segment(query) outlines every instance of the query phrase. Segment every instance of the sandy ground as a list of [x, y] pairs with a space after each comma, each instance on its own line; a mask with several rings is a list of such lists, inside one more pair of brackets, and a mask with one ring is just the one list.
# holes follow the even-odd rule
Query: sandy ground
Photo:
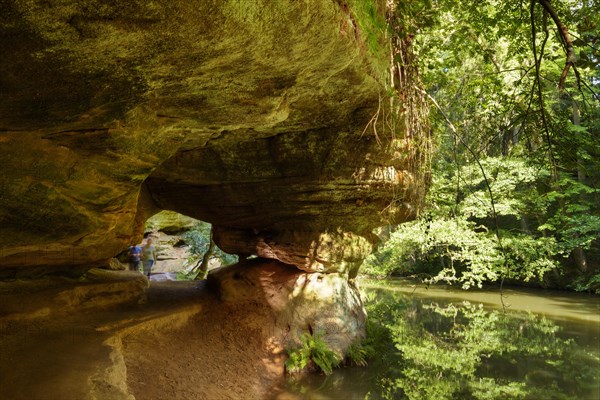
[[[122, 338], [130, 392], [138, 399], [260, 399], [270, 397], [274, 392], [273, 387], [279, 380], [283, 372], [280, 350], [269, 338], [268, 327], [273, 319], [269, 310], [257, 305], [230, 305], [219, 303], [213, 296], [200, 294], [199, 298], [203, 308], [201, 312], [191, 315], [188, 321], [178, 326], [174, 323], [150, 332], [135, 330], [130, 334], [125, 334]], [[160, 290], [159, 299], [171, 298], [179, 293], [178, 282], [164, 283], [154, 283], [152, 297]]]
[[[47, 307], [28, 305], [31, 317], [16, 313], [0, 315], [0, 399], [55, 400], [105, 399], [109, 400], [194, 399], [269, 399], [277, 397], [283, 373], [282, 351], [268, 329], [274, 320], [271, 311], [257, 304], [224, 304], [200, 282], [154, 281], [149, 285], [147, 303], [98, 308], [87, 307], [86, 311], [55, 313]], [[37, 314], [34, 309], [47, 310]]]

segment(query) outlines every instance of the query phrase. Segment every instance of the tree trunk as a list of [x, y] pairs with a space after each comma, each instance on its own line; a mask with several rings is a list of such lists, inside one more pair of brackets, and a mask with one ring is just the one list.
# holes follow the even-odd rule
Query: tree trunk
[[[584, 251], [581, 247], [577, 247], [573, 249], [573, 255], [578, 268], [581, 273], [586, 272], [588, 268], [586, 256]], [[577, 150], [577, 156], [576, 160], [577, 166], [577, 174], [579, 183], [584, 183], [586, 177], [585, 172], [583, 165], [583, 161], [580, 156], [580, 152]], [[572, 103], [572, 107], [573, 125], [580, 125], [580, 115], [579, 108], [577, 103], [573, 98]]]
[[209, 246], [203, 257], [197, 274], [194, 279], [199, 280], [204, 279], [207, 273], [208, 269], [208, 263], [214, 252], [215, 245], [213, 239], [213, 228], [211, 225], [210, 235], [210, 239]]

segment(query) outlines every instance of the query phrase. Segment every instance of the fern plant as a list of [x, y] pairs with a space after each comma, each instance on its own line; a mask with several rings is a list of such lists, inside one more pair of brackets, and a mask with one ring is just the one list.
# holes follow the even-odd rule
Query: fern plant
[[286, 370], [291, 373], [299, 372], [308, 367], [311, 362], [320, 370], [327, 375], [331, 374], [334, 368], [340, 364], [341, 358], [335, 352], [330, 349], [320, 335], [313, 335], [305, 333], [301, 336], [302, 346], [299, 348], [287, 350], [288, 358], [285, 362]]
[[285, 362], [285, 367], [287, 371], [291, 373], [295, 373], [300, 372], [306, 368], [310, 360], [310, 350], [305, 346], [303, 341], [302, 347], [294, 349], [288, 349], [286, 350], [288, 357]]
[[367, 360], [374, 355], [375, 351], [373, 347], [365, 344], [360, 341], [356, 341], [350, 345], [347, 351], [347, 357], [350, 363], [360, 366], [367, 366], [368, 364]]

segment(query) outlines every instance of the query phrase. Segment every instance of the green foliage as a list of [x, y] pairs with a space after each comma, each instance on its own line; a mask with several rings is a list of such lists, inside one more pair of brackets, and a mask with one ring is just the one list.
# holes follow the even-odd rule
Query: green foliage
[[303, 371], [307, 367], [310, 360], [310, 349], [306, 347], [303, 342], [303, 346], [301, 348], [293, 349], [287, 349], [287, 355], [288, 357], [285, 362], [285, 366], [287, 371], [291, 373], [295, 373]]
[[211, 224], [204, 222], [198, 222], [193, 228], [187, 231], [182, 235], [182, 239], [190, 248], [190, 252], [194, 257], [198, 257], [203, 255], [207, 251], [210, 244], [210, 238]]
[[356, 342], [351, 344], [347, 350], [347, 357], [351, 364], [354, 364], [360, 366], [368, 366], [368, 359], [374, 355], [375, 350], [372, 346], [361, 341]]
[[305, 369], [311, 361], [320, 370], [327, 375], [331, 374], [334, 368], [340, 364], [341, 359], [336, 353], [329, 349], [326, 342], [318, 334], [312, 335], [305, 333], [301, 336], [302, 347], [287, 350], [288, 359], [285, 362], [286, 370], [291, 373], [299, 372]]
[[386, 60], [387, 49], [384, 45], [384, 40], [387, 27], [384, 15], [385, 13], [380, 1], [374, 0], [348, 0], [353, 19], [353, 23], [356, 23], [359, 34], [361, 34], [369, 52], [373, 56], [373, 60]]
[[[525, 281], [541, 281], [554, 269], [564, 285], [577, 279], [574, 288], [591, 288], [600, 266], [592, 257], [600, 252], [600, 106], [597, 95], [600, 82], [600, 60], [593, 44], [600, 36], [597, 4], [565, 1], [552, 2], [552, 6], [571, 34], [576, 51], [583, 61], [577, 65], [580, 81], [572, 73], [559, 93], [556, 85], [564, 68], [565, 58], [556, 27], [538, 2], [534, 2], [534, 14], [529, 15], [529, 6], [519, 2], [444, 0], [435, 2], [396, 2], [396, 27], [406, 27], [398, 35], [412, 37], [425, 88], [439, 106], [430, 118], [436, 135], [438, 153], [431, 173], [433, 180], [426, 203], [427, 207], [417, 221], [400, 226], [385, 245], [364, 264], [363, 271], [375, 275], [403, 274], [427, 277], [432, 281], [458, 282], [466, 288], [503, 278]], [[536, 35], [535, 45], [538, 60], [533, 59], [532, 22]]]
[[594, 293], [600, 295], [600, 274], [596, 274], [589, 276], [580, 276], [573, 282], [572, 287], [575, 291], [588, 292]]
[[555, 189], [547, 193], [547, 198], [556, 205], [551, 208], [549, 218], [537, 229], [556, 235], [559, 239], [560, 253], [566, 255], [578, 247], [589, 248], [600, 232], [600, 216], [597, 214], [599, 205], [594, 203], [600, 190], [592, 187], [564, 175], [555, 185]]
[[[182, 235], [182, 239], [190, 248], [191, 257], [188, 264], [196, 263], [209, 250], [210, 244], [210, 240], [211, 224], [204, 222], [199, 222], [191, 229], [187, 231]], [[214, 252], [212, 256], [219, 259], [222, 265], [230, 265], [235, 263], [239, 260], [237, 256], [223, 252], [222, 250], [215, 246]], [[182, 278], [187, 279], [192, 278], [186, 275], [185, 274]], [[193, 275], [196, 272], [192, 272]]]
[[[582, 183], [564, 178], [562, 191], [546, 190], [547, 174], [539, 173], [524, 160], [488, 158], [481, 161], [493, 193], [496, 215], [500, 224], [498, 233], [502, 241], [497, 238], [489, 193], [482, 176], [474, 165], [467, 165], [456, 171], [441, 171], [435, 175], [427, 200], [432, 206], [415, 221], [400, 225], [383, 247], [366, 260], [361, 271], [371, 275], [419, 275], [431, 282], [442, 281], [462, 284], [464, 288], [481, 287], [484, 282], [493, 282], [503, 277], [526, 282], [533, 280], [541, 282], [547, 272], [560, 268], [561, 262], [577, 248], [590, 249], [600, 232], [600, 219], [597, 206], [590, 201], [598, 191]], [[587, 286], [581, 282], [575, 286], [580, 289]], [[459, 179], [460, 187], [457, 195], [456, 183]]]
[[[542, 216], [551, 203], [539, 200], [541, 195], [536, 188], [539, 180], [544, 178], [523, 160], [500, 159], [493, 157], [481, 161], [494, 196], [496, 215], [503, 219], [506, 228], [499, 231], [503, 242], [498, 241], [493, 225], [489, 194], [481, 173], [477, 173], [478, 167], [472, 164], [464, 166], [457, 171], [445, 171], [435, 176], [429, 195], [429, 204], [435, 205], [415, 221], [400, 225], [383, 247], [366, 261], [364, 270], [366, 274], [385, 275], [397, 274], [425, 276], [429, 282], [444, 281], [448, 283], [460, 283], [466, 289], [474, 286], [481, 287], [483, 283], [496, 281], [502, 277], [528, 282], [533, 279], [541, 281], [545, 273], [558, 267], [556, 257], [567, 244], [557, 241], [553, 236], [544, 236], [538, 231], [528, 231], [524, 225], [527, 214]], [[456, 182], [460, 178], [459, 195], [456, 194]]]
[[[392, 234], [390, 239], [385, 246], [383, 252], [387, 257], [381, 258], [380, 253], [370, 257], [367, 261], [365, 272], [368, 273], [373, 271], [382, 272], [387, 275], [395, 274], [410, 275], [425, 273], [436, 280], [443, 280], [451, 283], [461, 281], [466, 289], [473, 285], [481, 286], [481, 282], [488, 280], [495, 280], [498, 276], [498, 269], [501, 265], [501, 257], [497, 250], [494, 239], [487, 234], [475, 232], [474, 223], [463, 218], [454, 220], [440, 219], [429, 221], [423, 219], [401, 225], [397, 231]], [[378, 265], [372, 262], [380, 257]]]

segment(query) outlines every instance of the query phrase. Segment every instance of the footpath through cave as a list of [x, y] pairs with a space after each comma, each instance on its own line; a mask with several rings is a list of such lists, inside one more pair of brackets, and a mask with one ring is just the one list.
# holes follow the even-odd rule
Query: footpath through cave
[[[94, 304], [94, 285], [74, 286], [69, 290], [48, 283], [32, 282], [30, 287], [21, 290], [46, 294], [32, 299], [28, 306], [33, 313], [29, 319], [19, 319], [15, 313], [12, 320], [3, 319], [0, 346], [0, 387], [5, 399], [109, 399], [208, 398], [233, 399], [246, 397], [261, 398], [277, 392], [283, 370], [282, 351], [275, 343], [265, 345], [264, 327], [268, 325], [269, 311], [258, 305], [251, 308], [222, 303], [207, 287], [206, 281], [152, 281], [144, 295], [138, 290], [147, 284], [147, 280], [137, 272], [94, 271], [105, 281], [112, 279], [112, 301], [130, 301], [107, 309], [106, 304]], [[47, 296], [62, 300], [66, 306], [60, 311], [48, 309]], [[7, 308], [12, 294], [0, 287], [3, 308]], [[109, 297], [105, 284], [104, 302]], [[45, 312], [53, 317], [42, 317]]]

